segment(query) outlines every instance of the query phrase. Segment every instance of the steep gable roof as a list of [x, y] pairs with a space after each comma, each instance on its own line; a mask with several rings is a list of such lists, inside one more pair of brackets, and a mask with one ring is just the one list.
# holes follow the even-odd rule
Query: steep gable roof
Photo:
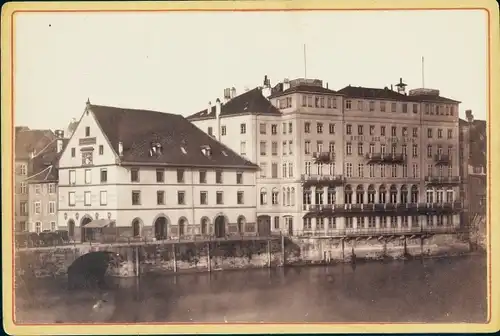
[[52, 141], [56, 138], [55, 134], [50, 130], [33, 130], [17, 129], [15, 136], [15, 159], [29, 159], [32, 151], [36, 153], [42, 150]]
[[30, 160], [31, 166], [32, 171], [30, 175], [27, 179], [29, 183], [50, 182], [58, 182], [58, 169], [59, 159], [61, 155], [69, 140], [70, 139], [61, 139], [63, 142], [62, 150], [59, 152], [57, 152], [57, 138], [48, 145], [43, 149], [43, 151], [37, 154]]
[[[120, 159], [123, 164], [162, 164], [175, 166], [252, 168], [257, 169], [256, 165], [242, 157], [201, 130], [185, 118], [179, 115], [154, 111], [133, 109], [96, 105], [88, 105], [88, 109], [94, 114], [98, 123], [117, 154], [119, 153], [119, 141], [123, 147], [123, 154]], [[153, 144], [161, 144], [161, 155], [155, 155], [149, 153]], [[206, 146], [210, 147], [211, 155], [205, 155], [201, 150]]]
[[[250, 113], [255, 114], [259, 113], [274, 115], [281, 115], [281, 112], [266, 99], [262, 94], [261, 89], [257, 87], [255, 88], [235, 97], [224, 104], [221, 104], [221, 111], [220, 116], [226, 116], [244, 113]], [[215, 118], [216, 107], [213, 105], [210, 112], [207, 108], [187, 117], [188, 120], [203, 119], [211, 119]]]

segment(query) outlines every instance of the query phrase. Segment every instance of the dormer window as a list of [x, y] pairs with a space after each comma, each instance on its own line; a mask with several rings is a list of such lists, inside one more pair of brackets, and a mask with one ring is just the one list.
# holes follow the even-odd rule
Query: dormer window
[[204, 156], [205, 155], [206, 157], [210, 157], [211, 155], [211, 150], [210, 146], [206, 145], [207, 146], [202, 146], [201, 150]]
[[156, 142], [152, 142], [151, 145], [150, 152], [150, 156], [158, 156], [162, 154], [162, 145], [160, 143]]
[[187, 154], [187, 152], [185, 148], [181, 146], [181, 148], [180, 148], [182, 153], [185, 154]]

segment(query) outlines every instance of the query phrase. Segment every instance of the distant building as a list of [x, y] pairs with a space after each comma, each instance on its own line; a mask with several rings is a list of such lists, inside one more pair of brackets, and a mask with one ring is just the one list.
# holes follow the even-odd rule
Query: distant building
[[26, 179], [32, 172], [31, 162], [30, 158], [43, 151], [55, 138], [55, 134], [50, 130], [30, 130], [26, 127], [15, 127], [15, 163], [14, 165], [15, 169], [14, 173], [15, 179], [15, 195], [14, 199], [15, 205], [15, 222], [14, 231], [28, 231], [29, 209], [29, 202], [28, 189]]
[[63, 149], [67, 143], [67, 139], [64, 139], [64, 131], [56, 131], [55, 134], [57, 138], [54, 140], [30, 160], [30, 165], [32, 170], [31, 174], [26, 180], [28, 187], [28, 191], [29, 217], [27, 230], [38, 233], [45, 230], [53, 231], [57, 229], [57, 211], [58, 189], [58, 162]]
[[224, 90], [224, 100], [188, 117], [195, 125], [260, 166], [257, 182], [258, 202], [257, 211], [259, 220], [272, 222], [272, 230], [293, 234], [297, 231], [313, 234], [338, 229], [401, 228], [415, 226], [459, 226], [460, 201], [458, 101], [441, 96], [437, 89], [416, 89], [406, 92], [406, 84], [400, 79], [395, 88], [372, 88], [348, 86], [336, 92], [317, 79], [286, 79], [273, 87], [266, 75], [262, 86], [238, 95], [231, 89]]
[[256, 207], [255, 184], [255, 172], [258, 167], [198, 129], [182, 116], [158, 112], [87, 104], [85, 110], [59, 161], [59, 180], [58, 223], [68, 228], [70, 236], [77, 240], [88, 239], [81, 229], [98, 218], [101, 226], [116, 226], [119, 235], [131, 237], [177, 237], [185, 235], [208, 234], [223, 236], [239, 232], [253, 234], [257, 231], [255, 215]]

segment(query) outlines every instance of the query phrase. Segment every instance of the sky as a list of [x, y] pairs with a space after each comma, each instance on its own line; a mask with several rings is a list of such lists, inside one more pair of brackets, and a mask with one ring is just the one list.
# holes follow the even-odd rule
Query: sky
[[305, 77], [322, 79], [331, 89], [338, 90], [348, 85], [382, 88], [403, 80], [409, 89], [422, 87], [422, 57], [424, 57], [424, 87], [440, 90], [443, 96], [461, 101], [460, 116], [465, 116], [465, 109], [471, 109], [476, 119], [485, 119], [487, 111], [487, 17], [486, 11], [352, 11], [298, 12], [124, 13], [18, 13], [15, 17], [14, 67], [15, 71], [14, 94], [15, 124], [35, 128], [64, 129], [73, 118], [79, 119], [88, 99], [94, 104], [156, 110], [187, 116], [206, 108], [207, 104], [223, 97], [224, 88], [235, 86], [238, 94], [262, 84], [264, 75], [268, 75], [273, 85], [287, 78]]

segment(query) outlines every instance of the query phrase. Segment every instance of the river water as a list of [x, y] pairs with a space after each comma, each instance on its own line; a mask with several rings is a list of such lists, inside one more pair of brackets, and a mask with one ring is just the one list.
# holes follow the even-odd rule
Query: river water
[[112, 288], [104, 290], [85, 290], [67, 291], [63, 280], [37, 280], [36, 284], [29, 284], [30, 289], [18, 289], [16, 299], [16, 323], [38, 323], [163, 322], [417, 322], [485, 322], [487, 314], [486, 256], [461, 257], [404, 261], [376, 262], [327, 266], [299, 267], [229, 271], [180, 275], [145, 276], [138, 279], [114, 279]]

